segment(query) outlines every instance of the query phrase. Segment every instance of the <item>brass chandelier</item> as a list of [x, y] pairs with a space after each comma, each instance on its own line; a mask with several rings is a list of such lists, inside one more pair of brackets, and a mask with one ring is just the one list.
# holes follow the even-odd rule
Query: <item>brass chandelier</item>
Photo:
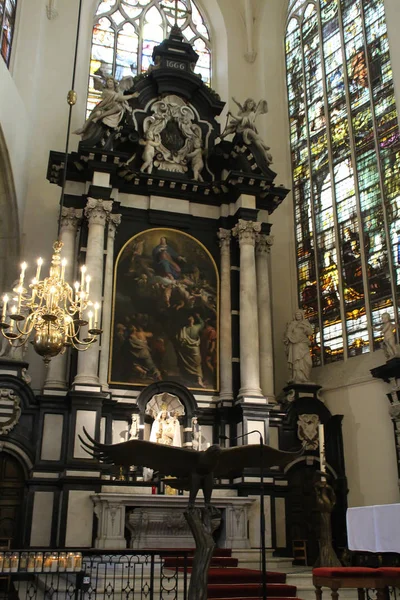
[[[0, 328], [2, 334], [14, 347], [23, 346], [33, 334], [31, 342], [35, 350], [43, 359], [47, 365], [53, 357], [65, 352], [71, 346], [80, 351], [88, 349], [103, 331], [99, 327], [99, 304], [89, 301], [90, 277], [84, 264], [81, 268], [81, 280], [76, 282], [73, 288], [65, 279], [65, 269], [67, 261], [61, 257], [63, 242], [59, 239], [53, 245], [53, 252], [48, 276], [41, 281], [40, 277], [43, 261], [40, 257], [37, 262], [36, 275], [30, 284], [25, 288], [25, 276], [27, 265], [24, 261], [21, 266], [21, 272], [18, 283], [13, 289], [12, 299], [4, 294]], [[82, 1], [80, 0], [79, 8], [72, 82], [72, 88], [68, 94], [69, 113], [58, 227], [58, 239], [60, 235], [60, 228], [66, 181], [70, 130], [71, 126], [72, 107], [76, 102], [76, 95], [74, 88]], [[80, 339], [81, 329], [89, 325], [86, 336]], [[84, 311], [93, 306], [94, 311], [90, 309], [85, 319]]]

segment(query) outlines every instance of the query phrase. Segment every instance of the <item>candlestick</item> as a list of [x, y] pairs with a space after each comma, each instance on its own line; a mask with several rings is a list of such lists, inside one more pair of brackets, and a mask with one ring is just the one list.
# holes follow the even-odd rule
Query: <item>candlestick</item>
[[23, 284], [25, 273], [27, 267], [27, 263], [25, 262], [24, 261], [21, 265], [20, 283], [20, 286], [24, 285]]
[[90, 330], [94, 327], [92, 327], [93, 323], [92, 322], [93, 314], [91, 310], [88, 314], [89, 320], [89, 325], [88, 329]]
[[[14, 328], [14, 319], [10, 319], [11, 326], [10, 327], [8, 331], [10, 332], [8, 333], [12, 333]], [[14, 305], [11, 310], [11, 314], [14, 315], [18, 314], [17, 313], [17, 306]]]
[[18, 289], [18, 302], [17, 313], [20, 314], [21, 312], [21, 306], [22, 300], [23, 288], [21, 284]]
[[4, 295], [3, 298], [3, 305], [2, 318], [3, 322], [5, 321], [6, 317], [6, 311], [7, 305], [9, 298], [7, 295]]
[[64, 258], [61, 263], [61, 280], [64, 280], [65, 274], [65, 268], [67, 264], [67, 260]]
[[86, 267], [84, 264], [81, 268], [81, 286], [83, 289], [85, 280]]
[[98, 315], [99, 305], [100, 304], [96, 303], [94, 305], [94, 327], [97, 328], [98, 328]]
[[40, 257], [37, 261], [37, 265], [36, 278], [39, 282], [40, 278], [41, 267], [43, 263], [43, 259], [41, 258]]
[[[325, 447], [324, 424], [319, 424], [318, 428], [319, 438], [319, 445], [320, 465], [320, 469], [322, 473], [326, 473], [326, 468]], [[326, 481], [326, 477], [323, 475], [321, 478], [322, 481]]]

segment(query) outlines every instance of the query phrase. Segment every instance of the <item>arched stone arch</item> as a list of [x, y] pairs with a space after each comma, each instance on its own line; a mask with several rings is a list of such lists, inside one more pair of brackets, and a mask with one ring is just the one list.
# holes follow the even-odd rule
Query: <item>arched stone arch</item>
[[14, 182], [9, 154], [2, 128], [0, 127], [0, 293], [4, 290], [12, 283], [12, 279], [16, 271], [16, 263], [19, 257], [20, 247], [20, 243], [17, 202]]
[[18, 462], [24, 471], [25, 479], [28, 480], [30, 471], [33, 469], [33, 464], [30, 458], [26, 452], [22, 448], [12, 441], [0, 441], [0, 452], [4, 452], [14, 457]]
[[185, 408], [185, 418], [187, 423], [191, 423], [191, 418], [197, 414], [197, 403], [192, 393], [184, 386], [178, 383], [166, 381], [162, 382], [156, 382], [151, 384], [142, 391], [138, 397], [137, 402], [140, 414], [144, 414], [146, 409], [147, 404], [156, 394], [168, 393], [177, 396]]

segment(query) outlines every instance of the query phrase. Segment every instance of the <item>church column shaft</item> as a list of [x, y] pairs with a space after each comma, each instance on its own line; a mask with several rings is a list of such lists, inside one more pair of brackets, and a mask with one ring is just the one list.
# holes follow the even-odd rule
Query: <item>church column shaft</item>
[[230, 246], [231, 234], [230, 230], [220, 229], [218, 235], [220, 242], [221, 253], [220, 276], [220, 283], [221, 287], [220, 296], [220, 399], [226, 399], [228, 400], [233, 398], [232, 383], [232, 335], [231, 300]]
[[[63, 243], [62, 255], [67, 261], [65, 268], [65, 280], [72, 285], [74, 275], [76, 254], [76, 238], [78, 225], [82, 217], [82, 210], [64, 207], [62, 211], [60, 227], [60, 239]], [[66, 379], [67, 373], [68, 351], [54, 358], [50, 361], [44, 386], [46, 388], [67, 389], [67, 383]]]
[[103, 388], [108, 386], [108, 367], [110, 350], [111, 328], [112, 297], [113, 291], [114, 257], [114, 243], [117, 226], [121, 223], [121, 215], [111, 214], [109, 218], [107, 240], [107, 252], [105, 269], [104, 286], [103, 313], [102, 326], [103, 332], [101, 340], [101, 348], [99, 374], [100, 382]]
[[238, 237], [240, 248], [240, 365], [241, 385], [239, 397], [262, 397], [260, 385], [259, 354], [259, 334], [257, 304], [257, 286], [256, 279], [255, 246], [256, 234], [260, 232], [261, 223], [247, 221], [240, 219], [233, 231], [234, 235]]
[[273, 236], [263, 235], [258, 236], [256, 244], [256, 262], [259, 330], [259, 346], [260, 378], [261, 388], [264, 396], [270, 401], [275, 402], [274, 389], [273, 339], [272, 336], [272, 310], [271, 295], [269, 273], [269, 257], [270, 251], [273, 241]]
[[[98, 199], [88, 198], [88, 202], [85, 210], [85, 216], [87, 217], [89, 225], [86, 256], [86, 261], [87, 273], [91, 276], [90, 291], [90, 299], [93, 303], [97, 302], [101, 305], [103, 274], [104, 252], [104, 232], [107, 218], [112, 209], [112, 201], [105, 201]], [[99, 383], [98, 373], [99, 351], [99, 344], [96, 342], [85, 351], [78, 354], [78, 368], [74, 383], [98, 385]], [[87, 326], [80, 334], [80, 338], [86, 337], [87, 333]]]

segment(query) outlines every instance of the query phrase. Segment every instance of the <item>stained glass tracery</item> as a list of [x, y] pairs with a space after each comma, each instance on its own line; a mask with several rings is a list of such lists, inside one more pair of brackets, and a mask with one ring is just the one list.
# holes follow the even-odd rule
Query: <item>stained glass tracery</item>
[[17, 0], [0, 0], [0, 42], [1, 54], [7, 66], [9, 66], [11, 53], [12, 43], [14, 35]]
[[398, 322], [397, 294], [400, 284], [400, 138], [391, 69], [383, 0], [294, 0], [291, 5], [286, 35], [286, 61], [297, 250], [299, 302], [315, 329], [312, 351], [315, 365], [370, 351], [379, 347], [382, 335], [379, 327], [383, 313], [387, 312]]
[[96, 11], [93, 32], [87, 109], [89, 113], [100, 99], [102, 93], [95, 89], [94, 76], [111, 74], [119, 80], [126, 76], [134, 76], [147, 71], [152, 61], [153, 48], [165, 39], [175, 22], [175, 13], [177, 17], [177, 22], [186, 40], [192, 44], [199, 56], [195, 70], [207, 85], [211, 82], [211, 49], [209, 32], [205, 22], [193, 0], [179, 0], [176, 4], [175, 0], [101, 0]]

